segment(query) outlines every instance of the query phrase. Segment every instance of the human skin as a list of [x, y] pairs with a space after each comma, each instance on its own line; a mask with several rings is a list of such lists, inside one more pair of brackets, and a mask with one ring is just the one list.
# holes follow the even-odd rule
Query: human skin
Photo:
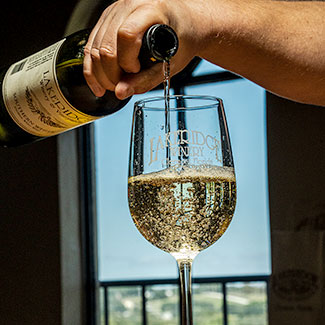
[[299, 102], [325, 106], [325, 2], [319, 1], [232, 0], [119, 0], [105, 10], [93, 30], [85, 47], [84, 74], [88, 84], [96, 96], [102, 96], [107, 89], [114, 90], [118, 98], [123, 99], [132, 95], [146, 92], [159, 84], [163, 80], [162, 64], [157, 64], [146, 70], [141, 70], [138, 56], [143, 35], [150, 26], [157, 23], [168, 24], [175, 30], [179, 38], [179, 50], [171, 62], [171, 76], [180, 71], [190, 62], [193, 57], [198, 56], [254, 82], [273, 93]]

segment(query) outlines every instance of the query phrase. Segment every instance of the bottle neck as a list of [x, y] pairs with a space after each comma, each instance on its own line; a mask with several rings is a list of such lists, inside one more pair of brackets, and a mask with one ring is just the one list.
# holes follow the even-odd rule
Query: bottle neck
[[174, 30], [170, 27], [166, 25], [161, 24], [157, 24], [150, 27], [145, 33], [142, 41], [142, 45], [139, 56], [139, 59], [142, 69], [147, 68], [158, 62], [169, 61], [176, 53], [178, 49], [178, 44], [179, 44], [177, 36]]

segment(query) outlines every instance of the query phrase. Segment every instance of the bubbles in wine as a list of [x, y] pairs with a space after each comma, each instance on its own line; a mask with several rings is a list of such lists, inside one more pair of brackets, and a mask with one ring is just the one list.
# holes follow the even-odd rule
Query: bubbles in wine
[[158, 172], [129, 177], [129, 206], [132, 217], [138, 229], [147, 240], [157, 247], [172, 254], [177, 260], [192, 259], [202, 250], [213, 244], [226, 230], [232, 218], [235, 209], [236, 199], [236, 186], [234, 169], [230, 167], [207, 166], [203, 167], [188, 166], [178, 170], [171, 168]]

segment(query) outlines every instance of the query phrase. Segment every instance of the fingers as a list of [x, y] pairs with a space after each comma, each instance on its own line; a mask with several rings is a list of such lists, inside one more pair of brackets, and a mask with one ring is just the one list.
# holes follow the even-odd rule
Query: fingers
[[[112, 33], [106, 33], [107, 26], [110, 22], [112, 30], [116, 29], [118, 25], [115, 18], [115, 6], [113, 5], [105, 10], [89, 36], [87, 43], [84, 50], [84, 61], [83, 65], [85, 78], [90, 88], [95, 95], [99, 97], [105, 94], [106, 89], [110, 90], [114, 90], [116, 84], [119, 79], [121, 72], [117, 64], [116, 53], [116, 34]], [[108, 21], [108, 17], [112, 17], [112, 19]]]
[[85, 48], [85, 52], [83, 66], [83, 70], [84, 76], [89, 87], [91, 89], [95, 96], [99, 97], [103, 96], [106, 90], [97, 80], [96, 76], [95, 75], [90, 54], [90, 50], [89, 48]]
[[157, 11], [150, 5], [146, 5], [131, 13], [119, 28], [117, 36], [117, 47], [118, 63], [123, 70], [124, 71], [130, 73], [138, 73], [141, 67], [138, 58], [142, 43], [142, 40], [145, 33], [153, 24], [167, 24], [166, 18]]
[[88, 39], [88, 41], [84, 49], [84, 50], [83, 73], [87, 83], [90, 88], [95, 95], [99, 97], [103, 96], [105, 92], [105, 88], [101, 86], [99, 82], [96, 77], [94, 65], [93, 64], [91, 55], [93, 40], [99, 28], [100, 22], [100, 20], [94, 28]]
[[[116, 33], [107, 33], [108, 26], [108, 22], [104, 21], [96, 32], [95, 36], [92, 40], [90, 54], [91, 61], [92, 71], [95, 76], [98, 83], [105, 89], [114, 90], [116, 84], [120, 79], [122, 71], [118, 64], [117, 56], [116, 41], [117, 36]], [[117, 29], [116, 23], [113, 19], [108, 28]]]
[[84, 67], [84, 76], [90, 88], [96, 96], [102, 96], [106, 89], [113, 91], [125, 73], [138, 73], [140, 70], [140, 64], [138, 58], [143, 36], [146, 30], [152, 25], [156, 23], [166, 23], [166, 18], [163, 17], [156, 8], [149, 4], [144, 5], [138, 4], [142, 1], [126, 1], [120, 0], [105, 10], [89, 37], [88, 41], [85, 48]]

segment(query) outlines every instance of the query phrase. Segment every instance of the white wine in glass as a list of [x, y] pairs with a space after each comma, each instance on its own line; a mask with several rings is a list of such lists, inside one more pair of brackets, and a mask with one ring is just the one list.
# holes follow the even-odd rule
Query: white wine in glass
[[[199, 252], [216, 242], [228, 228], [234, 213], [236, 202], [236, 182], [230, 142], [222, 101], [211, 96], [183, 96], [170, 96], [169, 103], [168, 119], [166, 117], [164, 97], [149, 98], [136, 103], [134, 111], [130, 153], [128, 188], [129, 207], [133, 221], [139, 231], [150, 243], [172, 255], [177, 261], [180, 273], [182, 299], [182, 325], [192, 324], [191, 286], [191, 269], [192, 261]], [[168, 127], [164, 124], [168, 120]]]

